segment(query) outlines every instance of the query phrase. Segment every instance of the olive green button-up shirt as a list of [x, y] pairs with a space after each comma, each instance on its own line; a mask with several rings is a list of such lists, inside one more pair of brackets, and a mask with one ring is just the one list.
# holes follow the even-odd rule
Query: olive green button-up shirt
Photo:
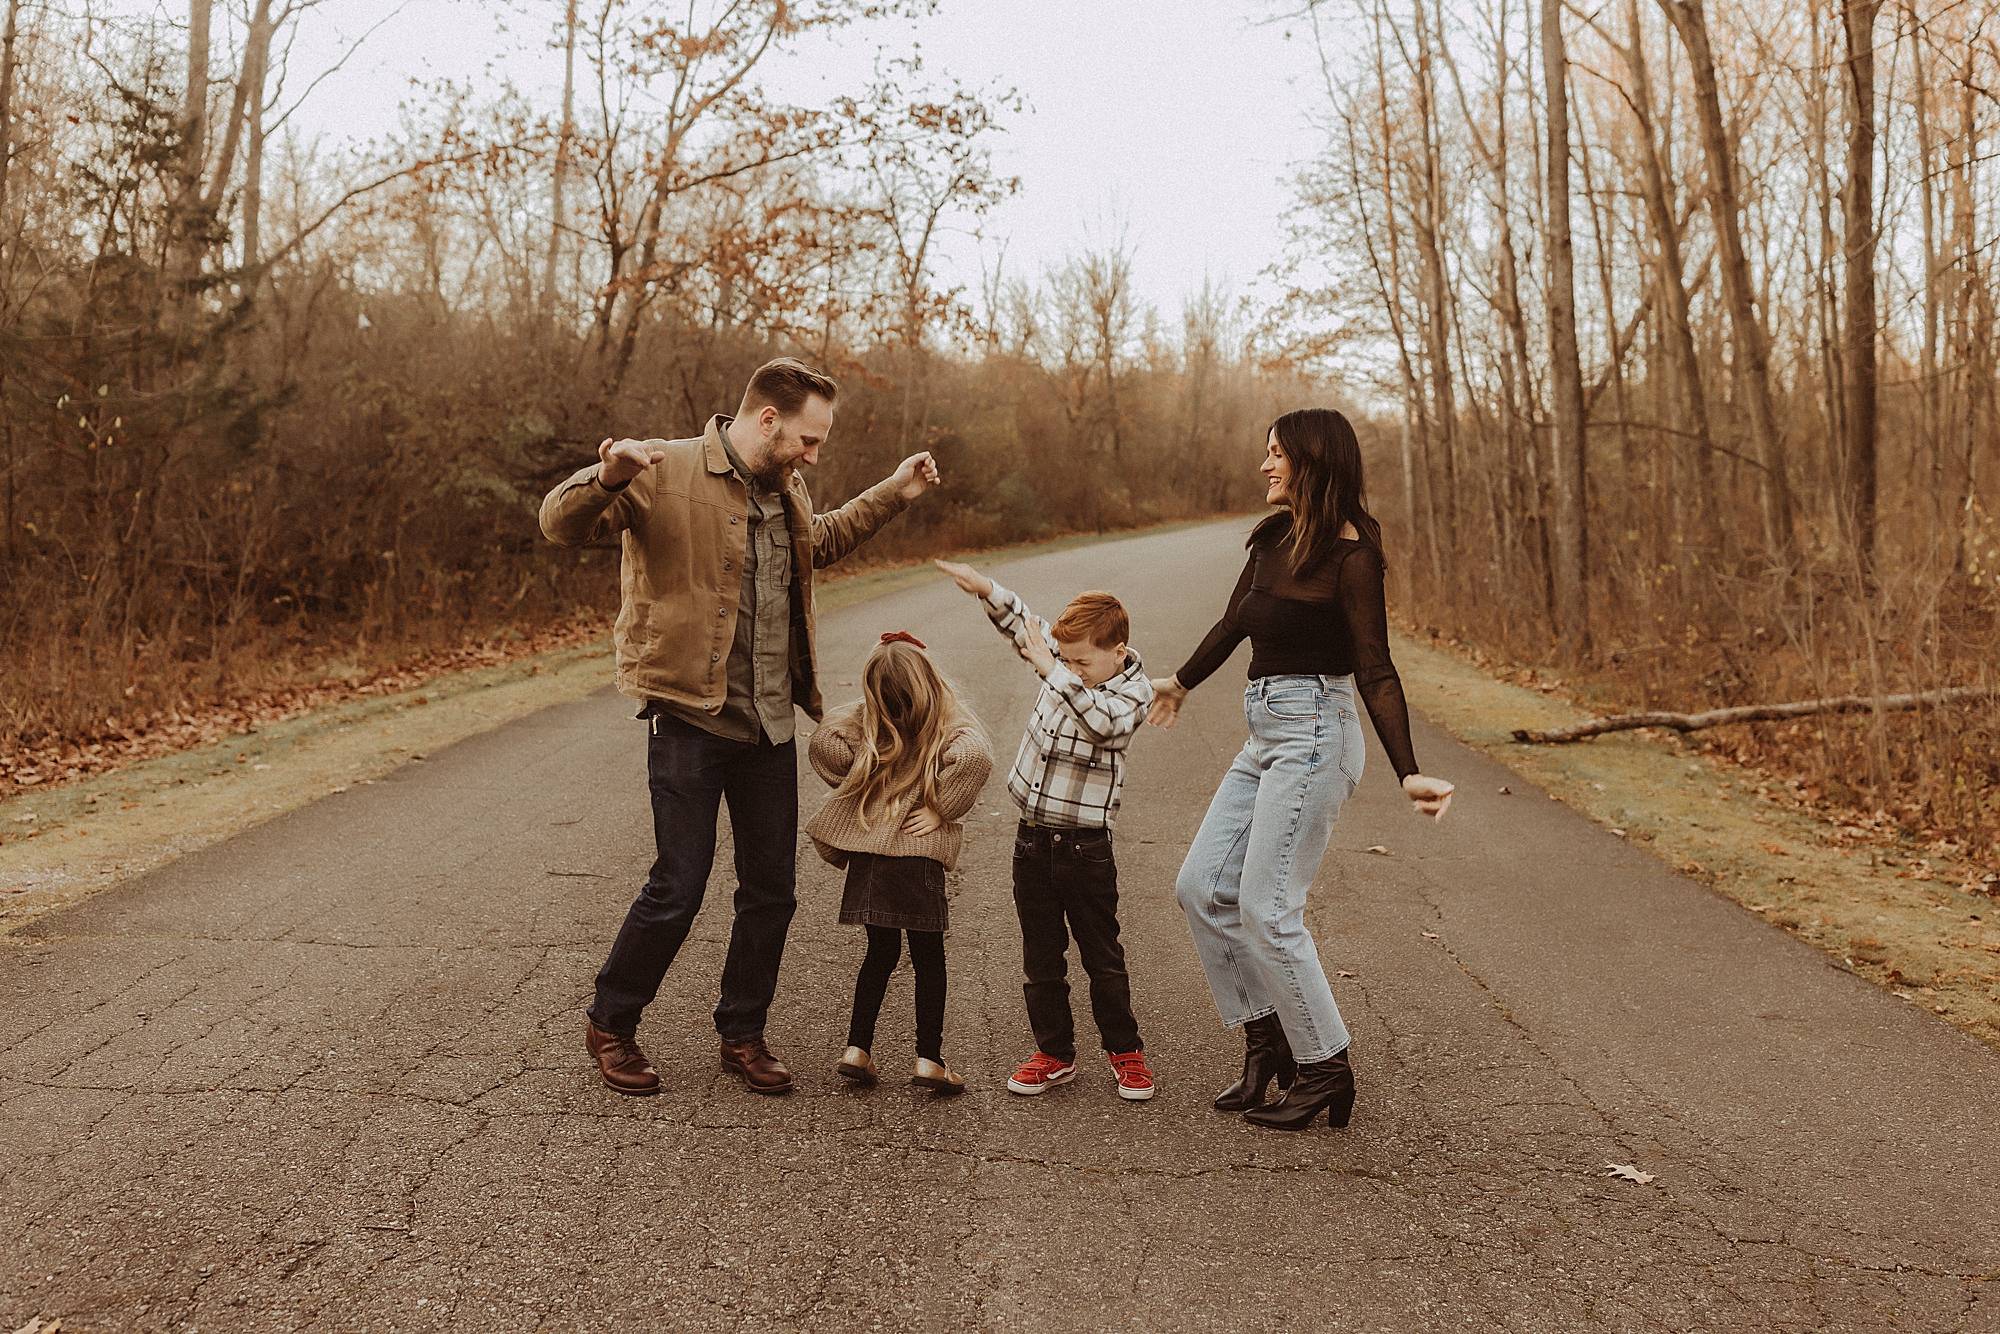
[[732, 467], [745, 484], [748, 500], [748, 529], [742, 566], [739, 610], [726, 668], [727, 694], [721, 709], [713, 712], [663, 701], [667, 711], [716, 735], [737, 741], [756, 742], [761, 734], [774, 745], [783, 745], [795, 736], [795, 712], [789, 659], [793, 568], [793, 544], [781, 492], [766, 485], [750, 473], [726, 439], [727, 420], [722, 421], [724, 447]]

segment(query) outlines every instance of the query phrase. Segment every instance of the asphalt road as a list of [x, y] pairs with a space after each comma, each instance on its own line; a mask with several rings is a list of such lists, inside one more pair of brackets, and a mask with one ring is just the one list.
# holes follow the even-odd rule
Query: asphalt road
[[[978, 806], [954, 890], [946, 1051], [973, 1089], [943, 1103], [893, 1080], [861, 1092], [835, 1077], [861, 932], [835, 924], [839, 875], [803, 850], [800, 902], [768, 1037], [800, 1076], [789, 1098], [758, 1098], [718, 1069], [709, 1018], [729, 924], [726, 848], [704, 913], [641, 1034], [670, 1091], [630, 1101], [601, 1088], [578, 1040], [592, 975], [651, 856], [640, 728], [614, 693], [541, 712], [45, 918], [0, 956], [0, 1330], [61, 1316], [64, 1330], [1245, 1330], [2000, 1330], [2000, 1060], [1714, 894], [1685, 880], [1418, 720], [1419, 760], [1461, 786], [1450, 819], [1436, 827], [1410, 813], [1377, 749], [1313, 891], [1311, 921], [1353, 1036], [1360, 1101], [1347, 1131], [1262, 1132], [1207, 1107], [1241, 1052], [1215, 1018], [1170, 887], [1186, 843], [1242, 735], [1240, 658], [1194, 695], [1180, 727], [1138, 738], [1118, 841], [1133, 992], [1162, 1093], [1149, 1104], [1122, 1104], [1096, 1055], [1074, 1083], [1032, 1100], [1007, 1094], [1004, 1076], [1029, 1050], [1007, 869], [1013, 811], [997, 777]], [[1240, 524], [1077, 549], [993, 569], [1045, 613], [1087, 585], [1120, 592], [1152, 669], [1171, 670], [1218, 611], [1239, 565]], [[919, 632], [988, 720], [1005, 764], [1036, 684], [969, 599], [938, 582], [828, 615], [821, 630], [834, 700], [882, 628]], [[876, 1056], [892, 1072], [908, 1066], [911, 1000], [907, 964], [892, 985]], [[1608, 1162], [1655, 1174], [1650, 1186], [1604, 1177]], [[824, 790], [801, 766], [808, 813]]]

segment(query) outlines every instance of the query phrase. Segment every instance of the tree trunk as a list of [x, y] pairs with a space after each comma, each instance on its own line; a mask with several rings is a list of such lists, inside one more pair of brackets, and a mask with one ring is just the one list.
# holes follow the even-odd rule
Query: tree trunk
[[[245, 177], [241, 202], [242, 218], [243, 270], [254, 273], [261, 251], [261, 182], [266, 132], [264, 122], [266, 85], [268, 80], [269, 54], [276, 26], [270, 16], [271, 0], [258, 0], [251, 19], [236, 103], [244, 107], [245, 149]], [[213, 192], [219, 202], [226, 177], [226, 167]]]
[[1941, 540], [1946, 524], [1947, 493], [1941, 448], [1941, 405], [1937, 347], [1939, 312], [1939, 267], [1937, 229], [1938, 188], [1934, 179], [1936, 133], [1931, 98], [1931, 70], [1926, 58], [1926, 30], [1906, 3], [1913, 41], [1914, 102], [1919, 154], [1918, 187], [1921, 206], [1923, 270], [1923, 323], [1920, 359], [1921, 438], [1929, 460], [1933, 542]]
[[1846, 442], [1842, 491], [1855, 550], [1864, 567], [1872, 564], [1875, 542], [1877, 476], [1877, 373], [1876, 236], [1873, 219], [1875, 127], [1874, 28], [1882, 0], [1848, 0], [1844, 11], [1852, 118], [1847, 149], [1847, 178], [1844, 190], [1846, 312], [1844, 334]]
[[1548, 286], [1546, 302], [1551, 352], [1550, 392], [1554, 433], [1554, 466], [1557, 497], [1554, 552], [1558, 636], [1575, 655], [1588, 654], [1590, 634], [1587, 601], [1587, 519], [1582, 381], [1576, 327], [1571, 224], [1570, 159], [1566, 48], [1561, 28], [1562, 0], [1541, 0], [1541, 29], [1547, 124], [1547, 180]]
[[1734, 367], [1741, 386], [1762, 473], [1759, 490], [1763, 537], [1768, 552], [1787, 563], [1793, 554], [1792, 509], [1785, 451], [1771, 396], [1767, 337], [1755, 307], [1755, 294], [1741, 232], [1741, 206], [1729, 128], [1723, 117], [1702, 0], [1657, 0], [1689, 54], [1699, 133], [1709, 177], [1708, 186], [1726, 302], [1730, 310]]
[[8, 0], [4, 30], [0, 32], [0, 244], [12, 248], [8, 227], [9, 207], [8, 180], [11, 163], [12, 95], [17, 65], [16, 46], [18, 34], [18, 16], [21, 0]]
[[1419, 56], [1417, 70], [1424, 178], [1418, 211], [1417, 239], [1424, 266], [1426, 355], [1429, 365], [1439, 457], [1443, 470], [1439, 541], [1447, 556], [1456, 552], [1456, 417], [1449, 351], [1449, 289], [1444, 268], [1442, 231], [1445, 211], [1442, 154], [1438, 141], [1435, 85], [1427, 17], [1421, 2], [1416, 8], [1416, 30]]
[[561, 126], [551, 182], [551, 215], [550, 234], [539, 306], [544, 319], [552, 315], [555, 307], [557, 275], [566, 215], [565, 204], [566, 177], [574, 131], [574, 71], [577, 29], [577, 0], [568, 0], [566, 21], [565, 68]]

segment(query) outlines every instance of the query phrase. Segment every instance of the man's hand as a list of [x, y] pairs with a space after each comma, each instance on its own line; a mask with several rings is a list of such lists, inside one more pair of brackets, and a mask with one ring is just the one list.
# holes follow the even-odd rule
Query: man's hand
[[1057, 660], [1052, 650], [1041, 634], [1039, 623], [1030, 617], [1024, 620], [1024, 634], [1025, 644], [1022, 650], [1023, 655], [1042, 677], [1046, 678], [1054, 669]]
[[924, 837], [943, 827], [945, 821], [939, 812], [927, 806], [915, 810], [905, 821], [901, 827], [903, 833], [912, 837]]
[[991, 579], [979, 573], [971, 566], [937, 559], [932, 562], [940, 570], [949, 575], [960, 589], [969, 594], [983, 599], [991, 596], [994, 586]]
[[607, 488], [615, 488], [627, 483], [651, 466], [660, 462], [666, 457], [664, 451], [649, 447], [643, 442], [631, 439], [614, 440], [607, 438], [599, 445], [600, 468], [598, 481]]
[[1176, 675], [1163, 679], [1154, 679], [1150, 683], [1154, 691], [1154, 699], [1148, 714], [1147, 722], [1167, 730], [1172, 727], [1189, 692], [1187, 688], [1180, 685]]
[[1402, 780], [1402, 788], [1414, 805], [1415, 811], [1440, 821], [1448, 809], [1455, 786], [1448, 781], [1419, 774], [1412, 774]]
[[891, 475], [888, 480], [896, 485], [898, 495], [906, 501], [914, 501], [928, 489], [941, 484], [941, 475], [932, 455], [927, 451], [906, 458]]

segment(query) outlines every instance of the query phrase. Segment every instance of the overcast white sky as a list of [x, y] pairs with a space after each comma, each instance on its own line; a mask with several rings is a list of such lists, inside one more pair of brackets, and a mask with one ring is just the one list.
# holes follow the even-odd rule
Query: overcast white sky
[[[1137, 290], [1172, 322], [1182, 299], [1209, 274], [1247, 292], [1279, 251], [1288, 165], [1311, 155], [1316, 142], [1304, 112], [1321, 98], [1317, 59], [1308, 35], [1261, 22], [1276, 2], [985, 0], [942, 0], [937, 16], [913, 23], [857, 25], [831, 38], [814, 38], [762, 76], [767, 90], [808, 105], [865, 82], [879, 49], [897, 52], [919, 43], [927, 66], [977, 85], [994, 79], [1025, 94], [1029, 110], [1010, 119], [995, 154], [1003, 172], [1021, 177], [1022, 193], [986, 222], [988, 234], [1008, 239], [1007, 271], [1029, 274], [1122, 222], [1135, 249]], [[342, 71], [318, 87], [297, 118], [329, 148], [343, 138], [363, 140], [390, 132], [411, 78], [480, 81], [501, 70], [545, 108], [559, 103], [561, 61], [547, 44], [561, 0], [517, 0], [513, 5], [447, 0], [392, 0], [335, 0], [306, 19], [293, 60], [297, 72], [323, 68], [340, 46], [382, 23]], [[959, 237], [946, 253], [949, 278], [978, 293], [979, 260], [971, 241]]]

